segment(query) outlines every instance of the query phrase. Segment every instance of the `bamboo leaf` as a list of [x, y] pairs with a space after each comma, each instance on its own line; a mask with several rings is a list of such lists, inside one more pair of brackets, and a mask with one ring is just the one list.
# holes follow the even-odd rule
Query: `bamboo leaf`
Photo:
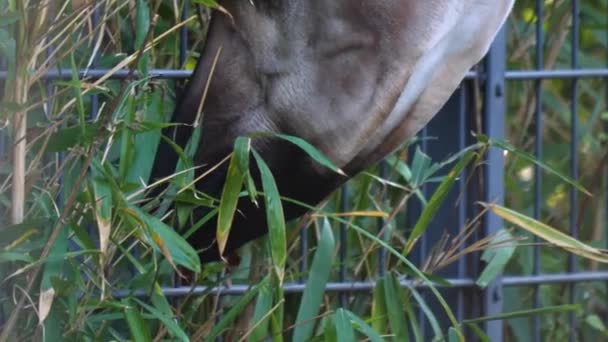
[[544, 170], [556, 176], [577, 189], [589, 196], [593, 195], [583, 187], [580, 183], [573, 179], [563, 174], [557, 170], [542, 162], [536, 158], [531, 154], [524, 151], [518, 149], [504, 141], [499, 141], [491, 139], [486, 136], [482, 135], [477, 135], [478, 139], [483, 142], [495, 147], [502, 149], [511, 153], [529, 162], [533, 163], [537, 165]]
[[248, 165], [248, 163], [242, 159], [249, 159], [250, 139], [240, 138], [235, 141], [234, 152], [230, 160], [219, 206], [216, 237], [220, 255], [222, 255], [229, 237], [241, 190], [247, 171], [243, 169], [244, 165]]
[[335, 323], [337, 335], [337, 341], [356, 341], [355, 337], [355, 333], [348, 314], [344, 309], [341, 308], [336, 311], [335, 316]]
[[94, 198], [95, 218], [97, 222], [97, 226], [99, 231], [99, 235], [100, 251], [104, 256], [107, 251], [111, 232], [112, 202], [112, 189], [104, 180], [101, 173], [96, 168], [97, 164], [93, 164], [92, 171], [93, 176], [92, 179], [92, 186], [94, 194]]
[[284, 273], [284, 268], [287, 257], [285, 223], [283, 209], [277, 186], [269, 168], [260, 155], [254, 149], [253, 152], [261, 176], [264, 195], [267, 224], [268, 224], [270, 247], [274, 266], [280, 281], [282, 284]]
[[139, 310], [135, 307], [133, 303], [129, 301], [125, 301], [126, 306], [123, 312], [132, 337], [135, 342], [143, 342], [152, 341], [149, 328]]
[[386, 333], [387, 329], [386, 324], [388, 320], [388, 315], [386, 305], [386, 300], [384, 283], [386, 280], [386, 278], [381, 278], [377, 280], [377, 281], [373, 291], [372, 314], [371, 313], [372, 328], [376, 331], [380, 333]]
[[280, 138], [289, 142], [299, 147], [306, 152], [309, 156], [320, 164], [328, 168], [341, 175], [346, 176], [346, 174], [331, 161], [328, 158], [312, 145], [306, 141], [298, 137], [288, 135], [280, 134], [274, 134], [273, 136]]
[[182, 266], [196, 273], [201, 272], [201, 266], [199, 257], [197, 253], [187, 241], [170, 227], [159, 219], [131, 205], [129, 210], [125, 210], [125, 213], [138, 220], [149, 230], [148, 234], [155, 243], [154, 246], [162, 252], [168, 252], [170, 255], [165, 255], [177, 264]]
[[469, 319], [463, 320], [462, 324], [475, 324], [483, 322], [501, 320], [505, 320], [517, 318], [527, 317], [531, 317], [535, 315], [550, 314], [559, 314], [567, 312], [577, 312], [581, 311], [581, 306], [578, 304], [569, 304], [565, 305], [561, 305], [541, 308], [524, 310], [483, 317], [473, 319]]
[[368, 337], [371, 342], [380, 342], [384, 341], [381, 335], [364, 321], [359, 317], [353, 313], [347, 310], [345, 310], [351, 322], [353, 322], [356, 329], [363, 334]]
[[608, 251], [597, 249], [582, 242], [566, 234], [539, 221], [517, 212], [499, 205], [485, 203], [484, 205], [497, 215], [507, 221], [518, 226], [539, 237], [556, 246], [564, 249], [571, 253], [593, 260], [604, 263], [608, 263]]
[[[175, 339], [186, 342], [190, 340], [188, 336], [184, 330], [180, 327], [170, 311], [167, 313], [138, 299], [134, 299], [137, 303], [151, 314], [155, 318], [162, 322], [167, 329], [167, 330]], [[159, 304], [160, 289], [155, 286], [155, 302]], [[160, 308], [165, 307], [165, 304], [162, 304]]]
[[[484, 289], [488, 284], [499, 276], [515, 252], [515, 245], [504, 245], [504, 244], [497, 247], [485, 250], [482, 255], [482, 260], [488, 263], [475, 283]], [[505, 230], [501, 230], [494, 238], [492, 242], [493, 245], [497, 245], [503, 242], [512, 240], [513, 238], [509, 232]]]
[[268, 278], [266, 278], [258, 284], [253, 287], [238, 299], [232, 306], [213, 327], [213, 329], [205, 337], [204, 341], [214, 341], [224, 330], [228, 328], [231, 323], [241, 314], [250, 301], [257, 296], [261, 288], [268, 285]]
[[321, 234], [310, 271], [308, 277], [297, 315], [293, 341], [308, 341], [312, 336], [315, 323], [314, 318], [318, 314], [325, 293], [325, 289], [331, 270], [335, 248], [335, 240], [329, 223], [326, 218], [323, 222]]
[[273, 301], [273, 297], [274, 291], [269, 287], [261, 287], [257, 296], [256, 303], [252, 320], [252, 325], [255, 325], [255, 327], [251, 333], [250, 338], [251, 341], [261, 341], [265, 339], [268, 335], [268, 330], [269, 318], [266, 314], [271, 310]]
[[407, 323], [405, 312], [403, 309], [403, 303], [401, 300], [402, 296], [399, 294], [400, 289], [398, 281], [391, 273], [385, 277], [383, 284], [384, 288], [385, 304], [388, 317], [388, 321], [392, 332], [394, 341], [409, 341], [409, 337], [406, 329]]
[[440, 184], [428, 202], [417, 221], [411, 233], [403, 250], [402, 254], [406, 255], [409, 254], [417, 241], [427, 228], [443, 203], [449, 192], [452, 188], [457, 179], [457, 178], [473, 159], [476, 155], [473, 151], [469, 151], [460, 160], [448, 174]]

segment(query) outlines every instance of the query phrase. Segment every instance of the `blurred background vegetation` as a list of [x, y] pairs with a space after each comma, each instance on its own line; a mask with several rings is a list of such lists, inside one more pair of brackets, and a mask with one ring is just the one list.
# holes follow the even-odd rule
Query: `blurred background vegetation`
[[[228, 269], [222, 264], [200, 265], [194, 251], [172, 227], [185, 235], [193, 225], [187, 219], [194, 205], [221, 206], [225, 203], [204, 197], [192, 190], [191, 149], [180, 151], [183, 161], [166, 194], [150, 199], [149, 173], [155, 150], [174, 105], [175, 91], [183, 82], [150, 77], [152, 69], [192, 69], [203, 45], [211, 0], [193, 1], [183, 19], [181, 1], [112, 0], [0, 1], [0, 70], [8, 70], [5, 82], [0, 81], [0, 124], [0, 322], [4, 322], [2, 337], [8, 340], [212, 340], [221, 335], [226, 340], [352, 340], [356, 337], [375, 341], [390, 337], [399, 341], [456, 340], [462, 334], [484, 340], [483, 324], [493, 317], [480, 317], [480, 308], [457, 309], [481, 304], [481, 290], [445, 291], [448, 264], [478, 265], [482, 255], [490, 265], [482, 278], [476, 278], [480, 289], [503, 272], [509, 275], [531, 275], [534, 271], [535, 240], [530, 233], [543, 227], [533, 220], [524, 231], [509, 224], [498, 235], [481, 239], [480, 207], [468, 219], [459, 236], [438, 238], [435, 247], [420, 248], [417, 238], [429, 228], [438, 236], [449, 227], [430, 225], [435, 205], [454, 210], [457, 203], [461, 182], [475, 182], [482, 155], [490, 143], [472, 138], [474, 146], [444, 160], [432, 160], [420, 148], [425, 140], [413, 139], [384, 163], [361, 174], [309, 216], [290, 224], [282, 244], [264, 239], [243, 248], [241, 266]], [[599, 249], [607, 245], [608, 138], [607, 85], [602, 78], [586, 78], [575, 81], [554, 79], [542, 81], [508, 80], [506, 140], [518, 149], [505, 148], [505, 205], [567, 233], [571, 232], [570, 183], [558, 174], [569, 175], [573, 95], [576, 95], [578, 182], [593, 195], [578, 194], [576, 225], [580, 240]], [[568, 286], [560, 284], [505, 288], [503, 323], [506, 341], [533, 341], [534, 317], [538, 317], [540, 340], [566, 340], [571, 332], [580, 340], [596, 341], [598, 335], [608, 338], [606, 281], [577, 284], [572, 307]], [[571, 1], [547, 0], [543, 4], [542, 69], [569, 69], [573, 66]], [[579, 68], [605, 68], [608, 64], [608, 5], [603, 2], [580, 0], [580, 46], [577, 53]], [[537, 68], [535, 0], [519, 0], [508, 22], [508, 70], [532, 70]], [[211, 290], [174, 299], [161, 291], [161, 286], [189, 285], [175, 273], [194, 270], [197, 285], [254, 285], [245, 295], [221, 297]], [[540, 241], [540, 273], [563, 273], [569, 270], [567, 252]], [[523, 154], [535, 154], [537, 89], [541, 95], [541, 161], [549, 172], [543, 172], [539, 204], [535, 213], [535, 162]], [[324, 292], [326, 282], [371, 280], [379, 279], [372, 291], [339, 295]], [[577, 270], [603, 271], [601, 256], [594, 259], [575, 258]], [[188, 55], [180, 62], [180, 25], [188, 29]], [[304, 283], [304, 295], [284, 293], [279, 284]], [[341, 273], [338, 253], [340, 241], [346, 241], [347, 258]], [[249, 152], [243, 143], [232, 157], [238, 165]], [[12, 148], [21, 127], [26, 134], [22, 150]], [[262, 186], [260, 201], [274, 196], [271, 187]], [[277, 219], [270, 235], [279, 238], [282, 223]], [[425, 288], [412, 287], [424, 280], [435, 285]], [[175, 212], [166, 210], [173, 199], [178, 202]], [[24, 172], [15, 172], [14, 165], [23, 162]], [[51, 80], [41, 77], [48, 73], [60, 74]], [[574, 244], [559, 237], [553, 243]], [[442, 191], [452, 190], [453, 196], [444, 198]], [[536, 300], [542, 310], [533, 315]], [[98, 76], [87, 70], [106, 70]], [[303, 235], [308, 237], [306, 246], [301, 245]], [[377, 267], [383, 258], [386, 270]]]

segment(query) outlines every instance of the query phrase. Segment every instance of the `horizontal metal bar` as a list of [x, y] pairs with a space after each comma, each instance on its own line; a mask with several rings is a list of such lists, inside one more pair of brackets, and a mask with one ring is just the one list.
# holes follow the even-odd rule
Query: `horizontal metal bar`
[[[608, 77], [608, 68], [595, 68], [593, 69], [564, 69], [542, 70], [507, 70], [504, 77], [508, 80], [530, 80], [553, 79], [595, 78], [603, 78]], [[149, 71], [149, 76], [154, 78], [169, 79], [187, 79], [193, 72], [189, 70], [165, 69], [153, 69]], [[71, 79], [71, 69], [63, 69], [61, 70], [51, 70], [43, 77], [48, 80], [63, 79]], [[84, 78], [97, 79], [107, 74], [111, 69], [91, 69], [87, 71], [79, 71], [79, 78]], [[124, 79], [128, 77], [129, 73], [129, 69], [122, 69], [115, 72], [110, 78], [113, 79]], [[465, 79], [473, 79], [478, 77], [477, 71], [469, 71], [466, 75]], [[7, 78], [7, 71], [0, 71], [0, 80]], [[134, 70], [133, 77], [139, 78], [138, 72]]]
[[592, 69], [565, 69], [543, 70], [514, 70], [506, 71], [505, 76], [507, 80], [531, 80], [554, 79], [564, 79], [587, 78], [603, 78], [608, 77], [608, 68], [596, 68]]
[[[503, 286], [523, 286], [545, 284], [552, 284], [582, 282], [603, 281], [608, 281], [608, 272], [580, 272], [569, 274], [545, 274], [525, 276], [506, 276], [502, 277], [502, 282]], [[215, 295], [234, 296], [241, 295], [250, 289], [250, 285], [233, 285], [229, 286], [220, 286], [211, 288], [204, 286], [191, 287], [187, 286], [172, 288], [166, 286], [160, 290], [168, 297], [182, 297], [190, 294], [201, 294], [207, 292]], [[370, 292], [375, 286], [375, 282], [370, 281], [368, 282], [348, 282], [340, 283], [338, 282], [328, 283], [325, 292]], [[452, 279], [446, 279], [452, 286], [439, 285], [435, 285], [436, 287], [457, 288], [468, 288], [476, 286], [475, 279], [469, 278], [456, 278]], [[118, 290], [113, 293], [114, 297], [121, 298], [129, 296], [142, 297], [147, 297], [147, 292], [143, 290], [137, 290], [133, 292], [128, 290]], [[286, 283], [283, 288], [285, 293], [302, 293], [307, 285], [301, 283]], [[404, 287], [414, 286], [414, 282], [410, 280], [403, 280], [399, 283]], [[416, 287], [428, 287], [428, 284], [420, 283], [416, 283]]]
[[[151, 69], [148, 75], [153, 78], [170, 79], [187, 79], [193, 72], [189, 70], [163, 69]], [[72, 71], [69, 69], [63, 69], [59, 70], [51, 70], [42, 78], [49, 80], [68, 79], [72, 79]], [[81, 70], [79, 72], [79, 79], [98, 79], [108, 73], [111, 69], [91, 69], [87, 71]], [[111, 79], [126, 79], [129, 75], [129, 69], [121, 69], [112, 73]], [[7, 77], [7, 71], [0, 71], [0, 80]], [[139, 73], [134, 69], [132, 77], [137, 78], [139, 77]]]

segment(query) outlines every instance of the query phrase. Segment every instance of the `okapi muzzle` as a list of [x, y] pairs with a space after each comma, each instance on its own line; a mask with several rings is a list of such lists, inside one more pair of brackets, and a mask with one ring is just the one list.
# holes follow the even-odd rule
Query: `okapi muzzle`
[[[380, 160], [418, 132], [439, 110], [462, 81], [467, 71], [483, 57], [511, 9], [514, 0], [394, 0], [372, 1], [335, 0], [227, 0], [218, 2], [230, 15], [220, 11], [213, 12], [204, 49], [192, 76], [178, 102], [171, 121], [184, 124], [165, 129], [163, 133], [183, 149], [192, 135], [192, 126], [200, 122], [203, 134], [194, 159], [199, 176], [210, 170], [231, 153], [236, 138], [260, 132], [280, 133], [300, 137], [313, 145], [348, 175], [352, 176]], [[270, 167], [282, 196], [312, 205], [319, 203], [348, 179], [318, 164], [297, 146], [275, 138], [255, 138], [253, 145]], [[246, 197], [239, 202], [225, 251], [228, 255], [242, 245], [265, 234], [267, 230], [263, 205], [256, 206]], [[215, 241], [217, 220], [211, 219], [190, 238], [190, 243], [199, 250], [202, 262], [218, 260], [220, 256]], [[174, 172], [179, 157], [171, 145], [163, 141], [159, 147], [153, 172], [153, 178], [166, 177]], [[196, 183], [196, 189], [219, 199], [225, 178], [226, 168], [223, 164]], [[285, 217], [288, 221], [304, 214], [306, 209], [284, 201]], [[203, 207], [194, 210], [195, 221], [209, 212]]]

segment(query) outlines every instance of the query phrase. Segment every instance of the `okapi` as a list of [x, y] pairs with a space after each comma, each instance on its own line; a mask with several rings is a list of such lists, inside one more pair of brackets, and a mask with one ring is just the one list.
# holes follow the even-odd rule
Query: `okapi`
[[[337, 0], [219, 0], [223, 10], [212, 13], [205, 46], [195, 69], [177, 104], [171, 121], [184, 124], [166, 128], [163, 133], [182, 148], [186, 146], [197, 119], [201, 122], [202, 136], [194, 159], [197, 177], [210, 170], [231, 153], [236, 138], [260, 132], [278, 133], [300, 137], [312, 144], [349, 176], [341, 175], [317, 163], [297, 146], [277, 138], [254, 138], [252, 145], [270, 167], [282, 196], [315, 206], [352, 176], [380, 160], [418, 132], [442, 107], [473, 65], [480, 61], [512, 8], [514, 0], [385, 0], [371, 1]], [[247, 198], [241, 198], [224, 253], [228, 256], [245, 243], [264, 235], [267, 231], [264, 207], [255, 205]], [[188, 239], [200, 252], [201, 261], [206, 262], [221, 259], [215, 239], [217, 221], [213, 218]], [[158, 179], [173, 174], [179, 156], [168, 142], [162, 141], [151, 177]], [[225, 163], [196, 183], [196, 189], [217, 198], [221, 195], [227, 167]], [[302, 216], [308, 209], [283, 201], [285, 220]], [[210, 210], [202, 207], [194, 210], [194, 217], [200, 219]]]

